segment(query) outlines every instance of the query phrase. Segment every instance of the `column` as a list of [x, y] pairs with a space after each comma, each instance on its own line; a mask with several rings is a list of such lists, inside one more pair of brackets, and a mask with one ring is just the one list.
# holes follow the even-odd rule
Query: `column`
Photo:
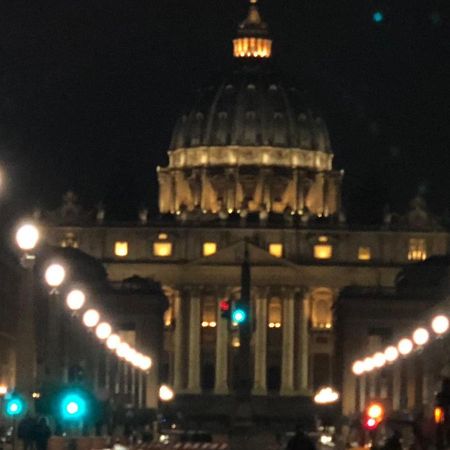
[[145, 374], [142, 370], [138, 370], [138, 406], [139, 408], [143, 408], [145, 407], [144, 398], [144, 380]]
[[309, 386], [308, 382], [309, 366], [309, 300], [307, 296], [300, 301], [299, 337], [298, 348], [298, 360], [299, 366], [297, 371], [298, 381], [298, 387], [303, 394], [307, 393]]
[[201, 300], [198, 291], [192, 291], [190, 299], [189, 322], [189, 354], [188, 377], [188, 391], [191, 393], [201, 393], [200, 382], [200, 377], [201, 337], [200, 331], [201, 315]]
[[364, 411], [364, 410], [366, 406], [366, 384], [367, 376], [363, 375], [359, 377], [359, 410], [360, 412]]
[[416, 386], [417, 382], [416, 377], [416, 362], [414, 356], [410, 356], [406, 361], [405, 359], [406, 367], [406, 381], [407, 385], [406, 387], [407, 401], [406, 403], [409, 410], [412, 411], [416, 404]]
[[228, 340], [229, 338], [228, 333], [228, 321], [221, 317], [221, 312], [219, 303], [221, 299], [218, 299], [217, 304], [216, 352], [216, 362], [215, 383], [214, 394], [225, 395], [229, 393], [228, 382]]
[[268, 304], [267, 297], [265, 292], [260, 292], [257, 298], [255, 307], [256, 311], [256, 328], [255, 332], [254, 361], [254, 376], [253, 395], [267, 395], [267, 379], [266, 381], [267, 373], [267, 312]]
[[285, 395], [294, 394], [294, 328], [295, 310], [294, 293], [289, 292], [283, 299], [283, 312], [282, 325], [283, 329], [282, 360], [281, 387], [280, 394]]
[[184, 345], [185, 343], [185, 335], [184, 331], [185, 327], [185, 317], [183, 313], [183, 302], [187, 301], [186, 296], [181, 297], [180, 293], [178, 293], [175, 298], [174, 307], [175, 324], [174, 337], [174, 375], [173, 380], [175, 392], [179, 393], [182, 392], [185, 387], [184, 377], [185, 359]]
[[400, 405], [401, 401], [401, 371], [402, 361], [397, 361], [392, 367], [392, 375], [393, 379], [392, 384], [392, 405], [393, 411], [399, 411], [401, 407]]

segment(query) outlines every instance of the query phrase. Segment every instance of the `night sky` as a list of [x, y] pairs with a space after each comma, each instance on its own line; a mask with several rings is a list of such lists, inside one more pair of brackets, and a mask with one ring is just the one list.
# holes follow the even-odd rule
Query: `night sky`
[[[246, 0], [70, 0], [44, 1], [4, 0], [0, 6], [0, 158], [9, 177], [3, 200], [21, 210], [38, 206], [47, 209], [57, 208], [64, 192], [72, 188], [89, 208], [101, 201], [106, 203], [108, 217], [118, 219], [135, 218], [139, 207], [146, 204], [156, 211], [157, 189], [155, 166], [167, 163], [166, 153], [175, 119], [191, 103], [195, 89], [216, 79], [231, 66], [231, 44], [238, 22], [244, 18], [247, 8]], [[382, 206], [388, 202], [393, 208], [403, 212], [419, 187], [425, 194], [433, 211], [440, 214], [450, 202], [450, 18], [448, 0], [395, 0], [380, 2], [365, 0], [261, 0], [260, 10], [270, 27], [274, 43], [275, 63], [288, 80], [311, 92], [328, 123], [336, 158], [336, 167], [346, 169], [345, 204], [351, 223], [371, 224], [381, 221]], [[373, 21], [374, 11], [381, 11], [385, 18], [380, 24]]]

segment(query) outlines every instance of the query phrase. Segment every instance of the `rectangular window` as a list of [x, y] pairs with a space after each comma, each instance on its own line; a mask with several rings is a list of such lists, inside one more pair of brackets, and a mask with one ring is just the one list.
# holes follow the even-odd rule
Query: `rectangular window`
[[268, 328], [281, 328], [282, 324], [282, 304], [281, 299], [277, 298], [270, 298], [268, 305]]
[[215, 297], [205, 297], [202, 302], [202, 320], [201, 324], [202, 328], [215, 328], [217, 325], [216, 317], [217, 309], [217, 303]]
[[280, 243], [272, 243], [270, 244], [269, 245], [269, 253], [273, 256], [278, 258], [282, 258], [283, 256], [283, 245]]
[[114, 254], [119, 257], [124, 257], [128, 255], [128, 242], [126, 241], [116, 241], [114, 245]]
[[362, 261], [366, 261], [371, 260], [371, 249], [370, 247], [360, 246], [358, 250], [358, 260]]
[[425, 260], [427, 256], [427, 252], [426, 243], [425, 239], [413, 238], [409, 240], [408, 260], [413, 261], [421, 261]]
[[158, 239], [160, 240], [164, 240], [168, 239], [168, 237], [167, 233], [159, 233], [158, 235]]
[[330, 259], [332, 258], [333, 248], [328, 242], [328, 237], [324, 236], [319, 236], [318, 241], [318, 243], [314, 245], [314, 258], [317, 259]]
[[154, 242], [153, 245], [153, 254], [154, 256], [163, 257], [168, 257], [172, 255], [172, 243], [170, 242]]
[[209, 256], [215, 254], [217, 251], [217, 243], [213, 242], [207, 242], [203, 243], [203, 256]]

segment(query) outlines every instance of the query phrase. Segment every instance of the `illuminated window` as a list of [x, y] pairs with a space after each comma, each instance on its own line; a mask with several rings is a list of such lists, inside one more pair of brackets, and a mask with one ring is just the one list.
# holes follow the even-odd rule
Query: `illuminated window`
[[128, 255], [128, 242], [124, 241], [116, 241], [114, 247], [114, 251], [115, 255], [120, 257], [124, 257]]
[[362, 261], [366, 261], [371, 260], [371, 248], [369, 247], [359, 247], [358, 252], [358, 259]]
[[216, 315], [217, 303], [214, 297], [207, 297], [203, 299], [202, 306], [202, 320], [201, 324], [202, 328], [214, 328], [217, 326]]
[[270, 244], [269, 245], [269, 253], [273, 256], [279, 258], [281, 258], [283, 255], [283, 245], [280, 243], [272, 243]]
[[164, 240], [168, 239], [168, 237], [167, 233], [159, 233], [158, 235], [158, 239], [160, 240]]
[[268, 309], [268, 328], [281, 328], [282, 320], [282, 301], [278, 298], [273, 298], [269, 300]]
[[427, 252], [426, 243], [425, 239], [413, 238], [408, 241], [410, 242], [409, 243], [408, 260], [413, 261], [420, 261], [425, 260], [427, 256]]
[[333, 250], [332, 246], [328, 242], [328, 237], [324, 236], [320, 236], [318, 239], [318, 243], [314, 245], [314, 258], [319, 259], [330, 259], [332, 256]]
[[323, 288], [315, 290], [312, 294], [312, 324], [314, 328], [321, 329], [332, 329], [333, 317], [332, 307], [333, 305], [333, 293], [328, 289]]
[[77, 238], [75, 234], [71, 232], [67, 232], [69, 233], [66, 233], [62, 241], [61, 242], [61, 246], [63, 247], [67, 247], [78, 248], [78, 243]]
[[172, 243], [170, 242], [154, 242], [153, 245], [153, 252], [154, 256], [163, 257], [168, 257], [172, 255]]
[[209, 256], [215, 254], [217, 251], [217, 243], [213, 242], [207, 242], [203, 243], [203, 256]]

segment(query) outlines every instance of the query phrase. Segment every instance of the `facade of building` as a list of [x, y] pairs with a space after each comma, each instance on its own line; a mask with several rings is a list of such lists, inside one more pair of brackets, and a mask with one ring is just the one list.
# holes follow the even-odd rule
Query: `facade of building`
[[157, 280], [163, 287], [170, 304], [164, 316], [165, 332], [160, 379], [173, 385], [178, 397], [206, 395], [211, 399], [232, 395], [237, 366], [236, 351], [240, 344], [237, 328], [220, 317], [219, 300], [239, 297], [241, 268], [245, 245], [248, 241], [252, 280], [251, 292], [253, 332], [251, 343], [251, 358], [254, 398], [269, 399], [274, 395], [287, 400], [308, 396], [321, 386], [333, 383], [336, 338], [332, 306], [345, 286], [393, 288], [399, 268], [412, 261], [421, 261], [432, 255], [446, 255], [449, 251], [449, 235], [428, 212], [422, 198], [418, 197], [411, 203], [409, 213], [399, 218], [387, 213], [380, 229], [360, 230], [347, 228], [341, 205], [341, 181], [344, 173], [333, 168], [333, 155], [326, 125], [321, 117], [315, 114], [297, 90], [283, 84], [271, 63], [272, 41], [255, 2], [251, 2], [248, 16], [240, 26], [234, 43], [234, 68], [217, 87], [202, 91], [195, 106], [177, 122], [171, 141], [168, 167], [158, 168], [160, 219], [149, 219], [144, 209], [135, 223], [108, 223], [102, 209], [91, 215], [84, 213], [73, 194], [68, 194], [61, 209], [42, 216], [48, 242], [56, 246], [76, 247], [101, 261], [114, 284], [133, 276]]

